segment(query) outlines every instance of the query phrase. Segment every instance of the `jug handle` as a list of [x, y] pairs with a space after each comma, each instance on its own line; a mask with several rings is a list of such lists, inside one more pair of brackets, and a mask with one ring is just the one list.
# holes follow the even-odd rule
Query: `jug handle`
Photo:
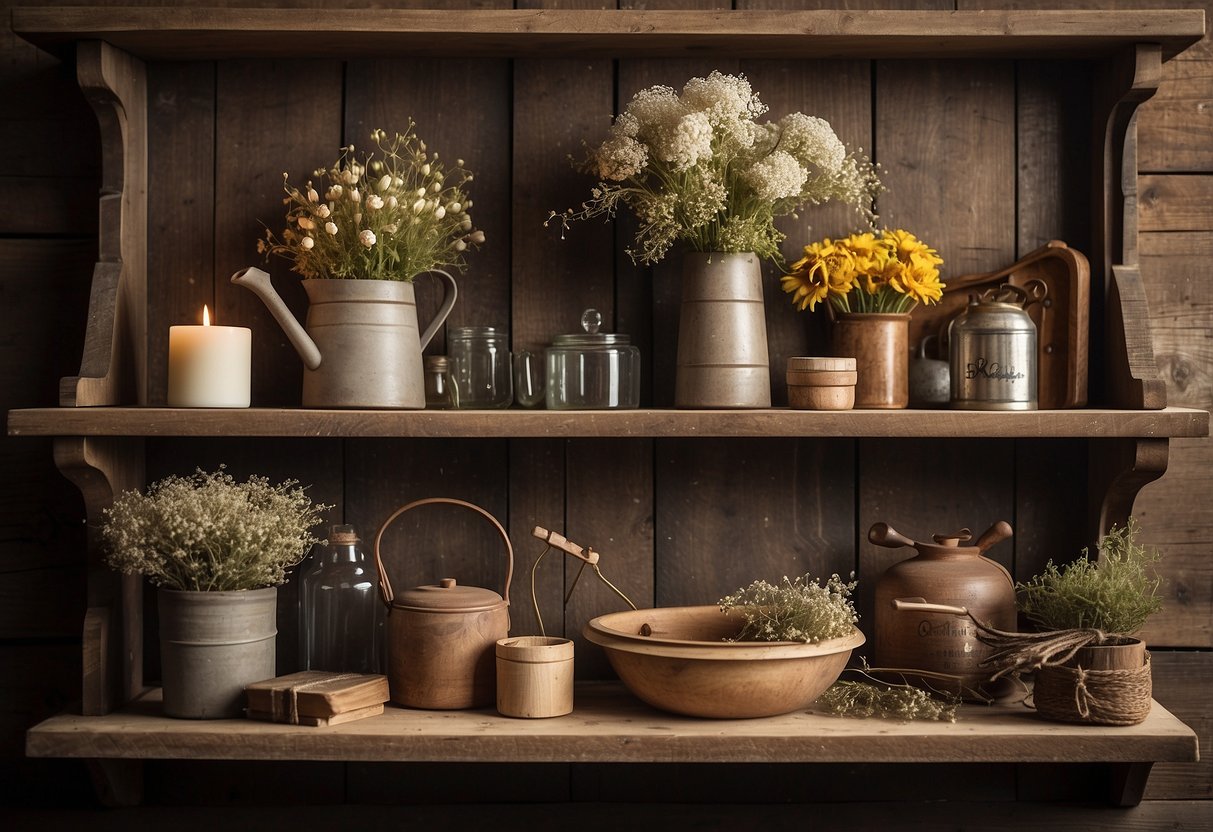
[[456, 282], [452, 275], [442, 269], [433, 269], [426, 273], [443, 276], [447, 284], [442, 304], [435, 316], [420, 336], [420, 348], [424, 350], [439, 328], [450, 314], [458, 296], [458, 290]]
[[490, 522], [500, 535], [505, 545], [507, 554], [507, 571], [504, 584], [503, 600], [509, 607], [509, 592], [514, 564], [513, 550], [508, 534], [496, 518], [486, 510], [472, 503], [453, 498], [434, 497], [416, 500], [397, 509], [380, 527], [375, 537], [373, 551], [379, 578], [379, 587], [382, 600], [390, 611], [395, 596], [381, 557], [381, 541], [389, 526], [399, 517], [411, 509], [430, 504], [446, 504], [464, 507], [480, 514]]

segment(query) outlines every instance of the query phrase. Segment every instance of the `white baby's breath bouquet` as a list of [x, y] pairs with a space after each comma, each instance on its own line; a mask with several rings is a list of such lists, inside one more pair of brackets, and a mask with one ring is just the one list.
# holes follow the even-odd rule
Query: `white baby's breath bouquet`
[[314, 170], [318, 182], [308, 181], [302, 189], [291, 186], [283, 173], [287, 226], [278, 238], [267, 228], [264, 240], [258, 241], [258, 251], [292, 260], [292, 270], [307, 278], [412, 281], [417, 275], [436, 268], [464, 268], [464, 252], [484, 241], [484, 232], [474, 229], [469, 211], [473, 204], [464, 187], [474, 179], [460, 158], [448, 169], [416, 134], [411, 120], [405, 133], [390, 138], [383, 130], [375, 129], [370, 136], [377, 150], [356, 158], [353, 144], [343, 148], [340, 157], [331, 167]]
[[651, 264], [660, 261], [677, 241], [697, 251], [756, 252], [760, 257], [778, 260], [783, 235], [774, 227], [774, 218], [835, 199], [851, 204], [871, 222], [871, 203], [880, 186], [875, 169], [865, 157], [849, 151], [825, 120], [795, 112], [775, 122], [757, 123], [756, 118], [768, 111], [746, 78], [713, 71], [707, 78], [691, 78], [680, 93], [663, 85], [639, 91], [614, 122], [604, 143], [590, 152], [584, 168], [601, 179], [580, 209], [550, 214], [566, 227], [571, 220], [614, 215], [621, 203], [632, 209], [641, 223], [631, 254], [633, 261]]
[[150, 486], [145, 494], [133, 490], [121, 493], [107, 512], [102, 534], [108, 550], [107, 564], [126, 574], [143, 574], [155, 585], [177, 590], [198, 591], [246, 590], [278, 585], [285, 581], [285, 569], [300, 562], [317, 539], [308, 531], [321, 521], [320, 512], [330, 507], [312, 502], [293, 479], [272, 487], [265, 477], [252, 476], [244, 483], [237, 482], [221, 468], [211, 474], [200, 470], [188, 477], [171, 476]]

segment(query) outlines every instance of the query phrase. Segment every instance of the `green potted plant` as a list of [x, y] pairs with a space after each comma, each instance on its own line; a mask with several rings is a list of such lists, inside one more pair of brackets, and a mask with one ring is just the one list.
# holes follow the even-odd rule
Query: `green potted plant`
[[628, 252], [634, 261], [652, 266], [678, 244], [685, 248], [675, 399], [680, 407], [770, 407], [770, 388], [760, 262], [765, 258], [783, 266], [779, 247], [785, 236], [775, 227], [775, 219], [833, 199], [847, 202], [871, 220], [872, 199], [880, 186], [874, 167], [862, 154], [850, 152], [826, 120], [796, 112], [770, 123], [756, 120], [768, 110], [745, 77], [717, 72], [690, 79], [679, 92], [660, 84], [637, 92], [614, 122], [605, 141], [590, 152], [583, 168], [600, 179], [582, 206], [549, 216], [567, 228], [571, 220], [614, 216], [621, 205], [630, 208], [640, 222], [634, 247]]
[[1163, 605], [1158, 593], [1161, 581], [1154, 568], [1160, 559], [1159, 553], [1136, 542], [1140, 527], [1132, 517], [1124, 527], [1113, 526], [1099, 541], [1096, 559], [1085, 548], [1078, 559], [1061, 567], [1050, 561], [1042, 573], [1016, 586], [1018, 609], [1042, 630], [1038, 634], [1021, 634], [1002, 641], [999, 652], [990, 663], [1008, 670], [1036, 669], [1033, 700], [1040, 715], [1057, 721], [1128, 725], [1142, 722], [1149, 713], [1151, 692], [1150, 658], [1144, 642], [1135, 635]]
[[[289, 184], [284, 173], [286, 227], [278, 236], [268, 229], [257, 249], [267, 257], [284, 257], [301, 277], [310, 305], [307, 330], [299, 324], [273, 288], [267, 272], [249, 267], [234, 274], [231, 281], [252, 291], [266, 304], [305, 363], [302, 402], [305, 407], [424, 408], [425, 402], [421, 352], [450, 313], [458, 294], [455, 280], [445, 269], [463, 269], [467, 251], [484, 242], [484, 232], [473, 228], [467, 186], [474, 178], [459, 159], [449, 166], [418, 137], [411, 122], [403, 135], [372, 131], [373, 151], [356, 156], [354, 145], [344, 147], [336, 163], [313, 172], [319, 181], [308, 180], [302, 188]], [[445, 280], [445, 296], [434, 318], [422, 329], [417, 321], [414, 279], [428, 272]]]
[[275, 676], [276, 587], [286, 581], [286, 568], [298, 564], [317, 540], [309, 532], [327, 506], [313, 503], [293, 479], [274, 486], [264, 477], [252, 476], [240, 483], [221, 468], [211, 474], [200, 470], [188, 477], [171, 476], [151, 485], [146, 492], [126, 491], [118, 496], [108, 511], [102, 531], [109, 566], [126, 574], [142, 574], [158, 589], [164, 711], [169, 717], [210, 718], [240, 716], [245, 685]]

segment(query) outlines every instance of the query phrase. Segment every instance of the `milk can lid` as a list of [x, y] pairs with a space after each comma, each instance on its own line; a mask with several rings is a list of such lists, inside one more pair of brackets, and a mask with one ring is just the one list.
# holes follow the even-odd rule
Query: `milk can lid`
[[465, 613], [490, 610], [505, 605], [504, 601], [499, 594], [486, 588], [458, 585], [455, 578], [443, 578], [438, 584], [424, 585], [400, 592], [395, 596], [392, 606], [396, 608], [433, 612]]

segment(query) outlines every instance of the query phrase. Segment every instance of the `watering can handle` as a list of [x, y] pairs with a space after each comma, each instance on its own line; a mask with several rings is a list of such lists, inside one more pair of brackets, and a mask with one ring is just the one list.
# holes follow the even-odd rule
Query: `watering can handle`
[[[458, 289], [455, 279], [448, 273], [440, 269], [432, 269], [428, 273], [438, 275], [445, 279], [447, 285], [442, 304], [434, 318], [428, 325], [420, 337], [420, 347], [424, 350], [439, 328], [444, 322], [452, 310], [458, 295]], [[470, 507], [477, 508], [469, 504], [464, 503]]]
[[480, 514], [490, 522], [500, 535], [505, 545], [507, 553], [507, 571], [504, 584], [503, 600], [509, 606], [509, 594], [514, 562], [513, 551], [508, 534], [496, 518], [486, 510], [472, 503], [453, 498], [435, 497], [417, 500], [400, 507], [379, 528], [374, 541], [374, 556], [379, 576], [379, 587], [381, 596], [386, 606], [391, 609], [394, 594], [381, 557], [381, 541], [388, 527], [400, 516], [411, 509], [430, 504], [446, 504], [464, 507]]

